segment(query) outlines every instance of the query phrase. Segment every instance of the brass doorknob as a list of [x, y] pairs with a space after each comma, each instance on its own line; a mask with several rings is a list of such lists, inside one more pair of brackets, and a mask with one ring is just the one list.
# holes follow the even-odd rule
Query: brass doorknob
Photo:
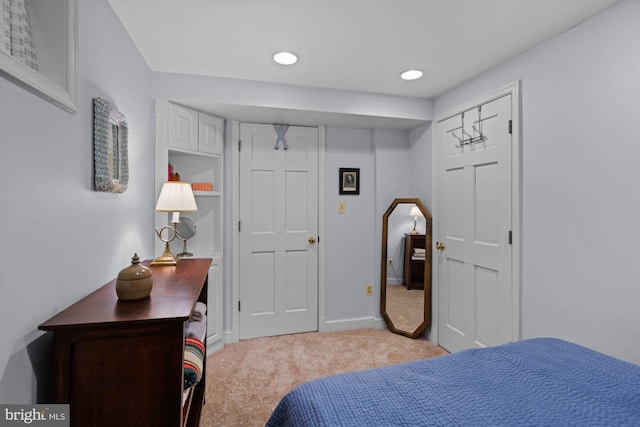
[[445, 248], [445, 244], [440, 242], [436, 242], [436, 249], [440, 250], [444, 250]]
[[316, 238], [314, 236], [310, 236], [308, 240], [310, 244], [315, 244], [316, 242]]

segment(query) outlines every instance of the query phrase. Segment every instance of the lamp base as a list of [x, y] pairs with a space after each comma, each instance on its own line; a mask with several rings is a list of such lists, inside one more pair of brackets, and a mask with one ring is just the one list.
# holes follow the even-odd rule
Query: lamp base
[[171, 254], [168, 241], [165, 245], [165, 249], [162, 255], [156, 258], [151, 262], [150, 266], [175, 266], [179, 260]]

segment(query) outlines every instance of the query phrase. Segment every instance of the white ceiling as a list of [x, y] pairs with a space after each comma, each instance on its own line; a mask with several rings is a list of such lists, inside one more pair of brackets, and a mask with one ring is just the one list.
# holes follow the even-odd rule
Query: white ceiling
[[[150, 67], [153, 71], [236, 78], [250, 80], [424, 98], [432, 98], [528, 49], [541, 42], [563, 32], [608, 8], [621, 0], [225, 0], [108, 0]], [[286, 67], [273, 63], [272, 54], [281, 50], [291, 50], [301, 58], [294, 66]], [[399, 73], [410, 68], [420, 68], [425, 72], [423, 79], [408, 82], [400, 80]]]

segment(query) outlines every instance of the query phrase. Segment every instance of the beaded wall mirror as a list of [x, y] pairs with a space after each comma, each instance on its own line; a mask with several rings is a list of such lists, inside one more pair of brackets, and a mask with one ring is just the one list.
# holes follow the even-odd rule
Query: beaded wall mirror
[[101, 98], [94, 98], [94, 121], [93, 125], [94, 147], [94, 169], [95, 177], [94, 182], [95, 190], [102, 191], [120, 193], [125, 191], [127, 187], [129, 174], [128, 161], [128, 127], [125, 116], [121, 113], [109, 102]]

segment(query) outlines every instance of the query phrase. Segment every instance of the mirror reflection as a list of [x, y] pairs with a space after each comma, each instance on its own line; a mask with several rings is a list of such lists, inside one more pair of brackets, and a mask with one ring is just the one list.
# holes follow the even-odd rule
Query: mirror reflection
[[381, 270], [381, 313], [390, 331], [416, 339], [430, 325], [431, 264], [431, 215], [418, 198], [396, 198], [383, 215], [383, 232]]
[[111, 175], [113, 179], [117, 180], [120, 178], [119, 171], [119, 158], [118, 135], [118, 126], [112, 123], [112, 131], [110, 135], [108, 135], [108, 154], [109, 170], [111, 171]]
[[195, 236], [196, 232], [196, 226], [194, 222], [189, 218], [184, 216], [180, 216], [179, 221], [176, 225], [176, 236], [178, 239], [183, 241], [183, 251], [177, 254], [178, 257], [189, 257], [194, 254], [187, 251], [187, 241]]

